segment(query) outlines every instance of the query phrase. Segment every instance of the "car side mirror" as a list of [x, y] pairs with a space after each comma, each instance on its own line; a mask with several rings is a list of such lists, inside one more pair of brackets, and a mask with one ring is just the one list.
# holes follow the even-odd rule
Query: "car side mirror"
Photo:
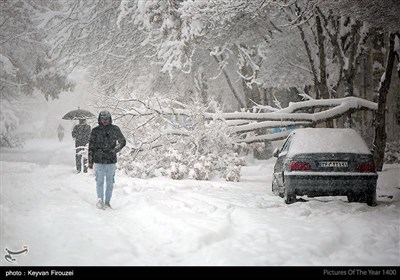
[[274, 157], [278, 157], [279, 153], [280, 153], [280, 149], [279, 148], [275, 148], [274, 152], [273, 150], [273, 155]]

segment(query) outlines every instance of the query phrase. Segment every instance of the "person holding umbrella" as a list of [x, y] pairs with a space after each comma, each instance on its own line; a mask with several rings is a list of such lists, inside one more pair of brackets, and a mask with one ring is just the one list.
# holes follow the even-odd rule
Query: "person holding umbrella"
[[[72, 132], [72, 136], [75, 140], [76, 154], [76, 167], [78, 173], [82, 171], [82, 154], [84, 153], [86, 146], [89, 141], [91, 131], [91, 127], [86, 123], [86, 119], [95, 117], [95, 115], [89, 111], [82, 109], [78, 108], [78, 109], [70, 111], [62, 117], [62, 119], [69, 120], [79, 120], [79, 124], [74, 127]], [[85, 158], [83, 161], [83, 167], [85, 174], [87, 171], [87, 161]]]
[[82, 170], [82, 163], [83, 162], [83, 172], [87, 174], [87, 159], [85, 159], [85, 157], [82, 162], [83, 152], [85, 151], [85, 146], [88, 144], [91, 132], [91, 128], [90, 125], [86, 124], [86, 119], [80, 119], [78, 124], [73, 128], [72, 132], [72, 136], [75, 140], [76, 156], [76, 165], [77, 171], [79, 174]]
[[[93, 163], [96, 177], [96, 186], [98, 202], [96, 203], [97, 208], [102, 209], [111, 208], [110, 201], [112, 196], [114, 179], [117, 159], [117, 154], [126, 144], [126, 140], [119, 127], [112, 124], [111, 114], [107, 111], [101, 111], [98, 118], [98, 126], [93, 129], [91, 133], [89, 142], [88, 159], [89, 161], [88, 168], [93, 169]], [[104, 195], [104, 177], [106, 182], [106, 189]]]

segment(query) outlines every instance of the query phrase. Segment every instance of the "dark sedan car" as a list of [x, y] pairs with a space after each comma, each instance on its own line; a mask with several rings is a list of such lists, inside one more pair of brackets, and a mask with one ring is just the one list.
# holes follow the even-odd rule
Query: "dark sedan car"
[[287, 205], [296, 201], [296, 195], [312, 197], [319, 196], [347, 196], [349, 202], [362, 202], [372, 206], [376, 206], [376, 186], [378, 177], [372, 155], [366, 143], [357, 132], [351, 129], [311, 128], [302, 128], [295, 130], [289, 134], [281, 148], [275, 149], [274, 154], [277, 159], [275, 164], [272, 185], [273, 193], [284, 198]]

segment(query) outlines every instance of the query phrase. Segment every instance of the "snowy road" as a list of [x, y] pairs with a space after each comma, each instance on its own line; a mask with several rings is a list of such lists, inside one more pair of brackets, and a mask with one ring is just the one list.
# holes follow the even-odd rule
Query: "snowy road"
[[[144, 179], [130, 178], [121, 173], [117, 174], [112, 203], [114, 210], [99, 210], [94, 207], [96, 202], [94, 174], [74, 174], [73, 143], [68, 141], [60, 143], [54, 140], [42, 139], [29, 141], [24, 148], [19, 150], [1, 149], [1, 251], [9, 250], [18, 251], [25, 245], [29, 247], [29, 253], [15, 256], [17, 264], [22, 266], [119, 265], [246, 265], [264, 266], [297, 265], [316, 266], [335, 265], [400, 265], [400, 165], [388, 165], [380, 174], [378, 184], [378, 207], [372, 207], [359, 203], [348, 203], [345, 197], [316, 198], [286, 206], [281, 198], [272, 195], [270, 185], [274, 160], [258, 161], [244, 168], [241, 182], [235, 183], [220, 181], [196, 181], [190, 180], [176, 181], [164, 178]], [[10, 265], [2, 255], [1, 265]]]

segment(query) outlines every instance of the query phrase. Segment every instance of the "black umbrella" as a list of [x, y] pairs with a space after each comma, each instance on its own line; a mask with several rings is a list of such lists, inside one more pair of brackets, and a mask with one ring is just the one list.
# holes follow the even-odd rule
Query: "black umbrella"
[[68, 112], [67, 114], [62, 117], [62, 119], [69, 120], [75, 120], [86, 119], [95, 117], [95, 115], [89, 111], [78, 108], [78, 109]]

